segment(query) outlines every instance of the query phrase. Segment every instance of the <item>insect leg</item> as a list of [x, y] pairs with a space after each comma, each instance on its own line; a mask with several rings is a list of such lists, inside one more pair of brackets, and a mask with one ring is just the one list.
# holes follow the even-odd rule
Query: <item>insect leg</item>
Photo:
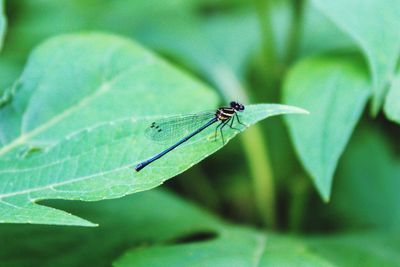
[[[235, 127], [233, 127], [234, 120], [236, 116], [232, 116], [234, 117], [231, 117], [230, 121], [231, 119], [231, 121], [230, 125], [229, 125], [231, 129], [232, 129], [236, 130], [240, 132], [241, 130]], [[237, 115], [236, 113], [235, 115]]]
[[224, 140], [222, 128], [223, 130], [224, 126], [226, 126], [230, 119], [227, 119], [227, 120], [220, 124], [222, 124], [222, 125], [220, 129], [221, 136], [223, 144], [225, 143]]
[[235, 117], [232, 117], [231, 119], [230, 128], [232, 128], [234, 120]]
[[216, 128], [215, 131], [214, 140], [218, 139], [217, 138], [217, 136], [218, 128], [223, 125], [224, 122], [220, 122]]
[[239, 124], [243, 125], [243, 126], [247, 127], [249, 126], [243, 123], [239, 120], [239, 117], [237, 113], [235, 113], [235, 116]]

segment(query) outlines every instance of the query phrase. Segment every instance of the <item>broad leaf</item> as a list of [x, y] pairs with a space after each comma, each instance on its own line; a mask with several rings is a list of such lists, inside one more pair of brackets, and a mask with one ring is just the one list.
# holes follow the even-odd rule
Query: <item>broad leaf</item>
[[305, 241], [306, 245], [306, 251], [313, 255], [317, 255], [331, 264], [328, 266], [368, 266], [372, 267], [377, 266], [397, 266], [400, 259], [400, 240], [398, 231], [391, 231], [389, 230], [384, 232], [376, 231], [348, 233], [344, 234], [337, 234], [330, 236], [322, 236], [310, 238]]
[[[9, 98], [0, 111], [0, 127], [3, 146], [0, 150], [0, 221], [5, 222], [91, 225], [89, 223], [63, 212], [34, 204], [38, 200], [53, 198], [81, 200], [98, 200], [123, 196], [127, 194], [150, 189], [185, 170], [223, 146], [221, 138], [214, 140], [214, 127], [209, 128], [197, 137], [192, 139], [184, 146], [138, 173], [132, 169], [137, 164], [172, 144], [160, 144], [149, 140], [144, 133], [146, 129], [157, 117], [148, 117], [155, 114], [178, 113], [187, 110], [194, 112], [202, 105], [216, 101], [215, 95], [202, 85], [178, 71], [131, 42], [112, 36], [97, 34], [69, 35], [50, 40], [37, 49], [31, 57], [25, 70]], [[269, 116], [288, 113], [304, 113], [302, 109], [281, 105], [248, 105], [242, 115], [242, 122], [250, 125]], [[224, 135], [226, 141], [233, 138], [238, 131], [227, 128]]]
[[400, 124], [400, 74], [400, 70], [395, 77], [394, 77], [389, 91], [386, 98], [384, 107], [385, 115], [391, 120], [396, 122]]
[[310, 117], [288, 118], [290, 133], [296, 149], [304, 166], [311, 176], [320, 194], [325, 201], [329, 200], [333, 175], [339, 158], [343, 151], [349, 139], [355, 125], [360, 117], [370, 93], [370, 86], [365, 69], [352, 58], [322, 56], [304, 60], [295, 65], [288, 75], [284, 85], [284, 101], [289, 104], [294, 104], [307, 108], [310, 112]]
[[[206, 266], [331, 266], [357, 266], [360, 260], [367, 262], [374, 266], [395, 266], [399, 260], [399, 241], [397, 233], [376, 233], [370, 232], [355, 234], [340, 234], [331, 237], [321, 236], [311, 238], [295, 237], [258, 232], [252, 229], [234, 227], [217, 219], [198, 208], [166, 192], [154, 190], [133, 195], [122, 199], [90, 203], [74, 202], [45, 202], [52, 205], [89, 218], [100, 223], [99, 228], [85, 228], [30, 225], [0, 225], [1, 244], [0, 261], [7, 266], [25, 266], [29, 265], [42, 266], [110, 266], [112, 261], [116, 260], [114, 265], [119, 266], [180, 266], [176, 264], [190, 265], [202, 263]], [[129, 248], [129, 251], [120, 257], [124, 250]]]
[[343, 158], [341, 166], [338, 170], [338, 178], [335, 184], [335, 190], [332, 195], [331, 210], [335, 211], [332, 215], [333, 219], [339, 221], [341, 226], [350, 227], [357, 229], [368, 227], [382, 228], [382, 230], [390, 228], [398, 228], [400, 223], [400, 196], [399, 192], [400, 184], [400, 157], [395, 154], [395, 150], [392, 144], [388, 142], [383, 133], [373, 128], [361, 128], [355, 136]]
[[[140, 172], [135, 172], [133, 168], [138, 163], [152, 156], [166, 148], [166, 143], [158, 144], [148, 139], [144, 133], [146, 128], [153, 122], [155, 118], [138, 120], [134, 119], [127, 119], [113, 120], [107, 123], [92, 127], [71, 136], [66, 137], [47, 151], [30, 157], [0, 161], [0, 184], [2, 189], [0, 193], [1, 222], [22, 222], [60, 224], [86, 224], [80, 220], [60, 211], [53, 210], [34, 204], [37, 200], [60, 198], [78, 200], [98, 200], [119, 197], [132, 193], [150, 189], [159, 185], [168, 179], [180, 173], [219, 149], [223, 146], [221, 137], [214, 139], [215, 127], [210, 127], [197, 137], [193, 138], [175, 151], [157, 161]], [[300, 109], [283, 105], [261, 104], [247, 106], [241, 119], [243, 123], [250, 125], [269, 116], [288, 113], [305, 113]], [[224, 138], [228, 141], [239, 132], [229, 128], [224, 131]]]
[[[365, 266], [397, 266], [400, 259], [399, 252], [400, 239], [390, 234], [369, 233], [346, 235], [339, 235], [335, 237], [324, 237], [305, 239], [257, 232], [253, 230], [228, 227], [224, 227], [220, 232], [217, 239], [208, 241], [185, 244], [162, 245], [145, 248], [138, 248], [131, 250], [114, 263], [115, 267], [136, 266], [183, 266], [260, 266], [357, 266], [361, 263]], [[382, 250], [386, 253], [378, 253]]]
[[221, 226], [219, 221], [202, 210], [170, 193], [157, 190], [153, 190], [123, 198], [98, 202], [49, 201], [45, 203], [89, 218], [100, 223], [98, 228], [62, 227], [39, 225], [14, 225], [0, 224], [0, 262], [4, 266], [111, 266], [112, 261], [126, 249], [146, 245], [170, 242], [182, 237], [208, 233], [212, 236]]
[[400, 27], [400, 21], [399, 17], [400, 11], [400, 0], [388, 0], [384, 1], [374, 0], [355, 0], [351, 1], [341, 0], [332, 1], [314, 0], [311, 2], [338, 26], [341, 30], [350, 35], [361, 48], [367, 58], [372, 75], [373, 81], [373, 100], [372, 111], [376, 114], [381, 106], [385, 96], [386, 88], [391, 78], [394, 74], [396, 65], [400, 55], [400, 35], [398, 34]]
[[[8, 97], [8, 103], [3, 102], [0, 111], [0, 156], [4, 156], [22, 146], [43, 146], [50, 145], [69, 134], [97, 124], [131, 116], [146, 116], [160, 114], [168, 114], [214, 107], [217, 102], [216, 95], [203, 85], [173, 68], [133, 42], [109, 35], [97, 34], [87, 34], [85, 35], [67, 35], [49, 40], [36, 49], [31, 56], [23, 73], [14, 85], [13, 94]], [[188, 99], [192, 100], [175, 103], [175, 99]]]

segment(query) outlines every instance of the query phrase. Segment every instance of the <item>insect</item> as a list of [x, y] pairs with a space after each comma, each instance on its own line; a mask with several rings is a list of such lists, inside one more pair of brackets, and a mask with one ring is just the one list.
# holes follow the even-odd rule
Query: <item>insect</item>
[[187, 135], [173, 145], [156, 155], [136, 165], [135, 170], [138, 172], [151, 163], [159, 159], [180, 145], [187, 141], [218, 121], [219, 123], [215, 130], [215, 139], [219, 129], [224, 144], [223, 129], [226, 125], [233, 129], [240, 130], [232, 126], [235, 119], [237, 120], [239, 124], [246, 126], [239, 120], [238, 112], [241, 112], [246, 108], [241, 104], [232, 100], [229, 107], [221, 107], [216, 110], [215, 113], [207, 113], [190, 115], [183, 117], [175, 118], [171, 118], [164, 121], [154, 122], [150, 125], [146, 132], [149, 137], [154, 140], [163, 140], [172, 135], [176, 135], [178, 130], [183, 129], [192, 129], [192, 132]]

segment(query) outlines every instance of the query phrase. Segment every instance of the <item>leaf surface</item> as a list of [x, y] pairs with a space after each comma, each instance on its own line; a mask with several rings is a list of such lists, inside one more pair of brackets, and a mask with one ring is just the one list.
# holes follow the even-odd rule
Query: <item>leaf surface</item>
[[398, 34], [400, 27], [400, 21], [399, 17], [400, 11], [400, 0], [394, 0], [381, 1], [377, 0], [363, 0], [349, 1], [343, 0], [333, 1], [313, 0], [312, 3], [344, 32], [353, 38], [362, 50], [369, 64], [373, 82], [373, 95], [372, 110], [375, 115], [378, 112], [383, 102], [386, 92], [386, 88], [395, 72], [396, 65], [400, 55], [400, 35]]
[[332, 196], [331, 209], [332, 217], [340, 222], [339, 226], [350, 227], [356, 229], [364, 228], [385, 229], [398, 229], [400, 222], [400, 195], [398, 190], [400, 187], [400, 157], [395, 152], [396, 147], [390, 141], [375, 125], [374, 128], [370, 127], [361, 128], [356, 134], [354, 140], [350, 143], [348, 151], [344, 154], [341, 166], [338, 170], [338, 176], [335, 185], [335, 190]]
[[[158, 144], [145, 137], [145, 131], [154, 120], [163, 118], [172, 113], [184, 116], [184, 111], [197, 112], [200, 106], [207, 107], [218, 100], [213, 92], [187, 75], [175, 69], [134, 43], [113, 36], [100, 34], [64, 35], [50, 40], [35, 50], [9, 99], [0, 110], [0, 132], [3, 145], [0, 149], [0, 222], [91, 225], [81, 219], [60, 211], [35, 204], [38, 200], [49, 199], [94, 200], [120, 197], [128, 194], [153, 188], [197, 163], [223, 146], [221, 137], [215, 140], [214, 135], [215, 127], [209, 127], [199, 135], [140, 172], [135, 172], [133, 166], [173, 144]], [[270, 116], [288, 113], [305, 113], [301, 109], [283, 105], [261, 104], [248, 106], [241, 116], [243, 122], [249, 125]], [[226, 128], [224, 132], [225, 141], [233, 138], [239, 131]]]
[[400, 258], [398, 252], [399, 238], [389, 234], [370, 232], [351, 234], [340, 234], [334, 237], [323, 236], [311, 238], [304, 238], [262, 233], [248, 229], [233, 227], [224, 227], [216, 239], [200, 242], [196, 242], [185, 244], [161, 245], [139, 249], [134, 249], [128, 252], [113, 264], [117, 267], [134, 266], [210, 266], [214, 267], [225, 266], [345, 266], [353, 267], [362, 264], [368, 266], [396, 266]]
[[[156, 187], [168, 179], [182, 172], [216, 151], [223, 146], [221, 138], [214, 139], [215, 127], [210, 127], [200, 135], [192, 139], [172, 152], [150, 165], [140, 172], [135, 172], [133, 168], [137, 164], [160, 152], [166, 148], [166, 144], [158, 144], [148, 139], [144, 132], [154, 119], [141, 120], [123, 119], [118, 121], [114, 121], [91, 128], [72, 136], [68, 136], [46, 152], [26, 158], [5, 160], [0, 162], [1, 203], [1, 222], [21, 222], [63, 224], [81, 224], [75, 219], [68, 215], [33, 204], [38, 200], [58, 198], [80, 200], [98, 200], [118, 197]], [[250, 125], [264, 118], [275, 115], [289, 113], [300, 113], [305, 111], [283, 105], [263, 104], [247, 106], [242, 118], [242, 122]], [[232, 138], [239, 132], [228, 128], [224, 133], [225, 141]]]
[[370, 87], [365, 69], [350, 58], [323, 56], [302, 60], [292, 68], [286, 79], [284, 86], [284, 101], [289, 104], [298, 105], [306, 108], [311, 112], [309, 117], [287, 118], [291, 136], [298, 154], [305, 168], [311, 176], [318, 191], [324, 200], [328, 200], [330, 195], [333, 175], [339, 158], [343, 151], [350, 137], [353, 130], [361, 115], [370, 94]]
[[[6, 155], [19, 146], [28, 146], [36, 144], [45, 145], [51, 144], [70, 133], [84, 129], [92, 125], [134, 115], [138, 116], [174, 113], [192, 109], [197, 110], [202, 106], [215, 106], [217, 101], [216, 95], [203, 85], [167, 64], [136, 44], [127, 40], [109, 35], [95, 34], [85, 35], [67, 35], [49, 40], [36, 49], [30, 57], [22, 75], [15, 84], [13, 89], [14, 93], [9, 99], [9, 103], [0, 110], [0, 140], [2, 144], [0, 151], [0, 156]], [[176, 105], [167, 105], [177, 98], [189, 98], [194, 102], [184, 101]], [[155, 104], [149, 105], [149, 100], [154, 99], [158, 95], [165, 101]], [[175, 94], [167, 93], [172, 87]]]
[[199, 233], [214, 233], [220, 226], [219, 220], [187, 201], [181, 199], [168, 192], [156, 189], [122, 198], [97, 202], [57, 201], [46, 201], [46, 205], [50, 205], [79, 215], [100, 223], [99, 227], [92, 228], [72, 227], [64, 227], [48, 225], [30, 225], [0, 224], [0, 262], [6, 266], [90, 266], [111, 266], [112, 261], [127, 248], [170, 242], [178, 238]]
[[[248, 228], [238, 227], [222, 222], [196, 206], [169, 193], [158, 190], [152, 190], [124, 198], [91, 203], [58, 201], [45, 201], [49, 205], [70, 211], [83, 217], [87, 217], [94, 221], [102, 222], [98, 228], [63, 227], [36, 225], [0, 225], [1, 244], [0, 261], [8, 266], [25, 266], [34, 264], [36, 266], [110, 266], [113, 261], [115, 266], [184, 266], [200, 264], [207, 266], [342, 266], [355, 266], [367, 262], [371, 266], [396, 266], [399, 260], [400, 241], [396, 232], [370, 232], [339, 234], [332, 236], [296, 237], [288, 235], [265, 233]], [[120, 253], [129, 248], [124, 254]], [[30, 258], [25, 256], [31, 253]]]

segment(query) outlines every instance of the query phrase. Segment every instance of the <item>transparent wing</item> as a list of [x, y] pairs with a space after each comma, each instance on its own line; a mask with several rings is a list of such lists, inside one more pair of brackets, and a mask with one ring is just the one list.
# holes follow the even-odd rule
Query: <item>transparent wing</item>
[[159, 142], [177, 140], [191, 133], [196, 130], [214, 117], [214, 112], [208, 111], [202, 113], [179, 116], [169, 117], [165, 119], [156, 120], [149, 125], [146, 129], [145, 133], [147, 137], [151, 140], [157, 141]]

